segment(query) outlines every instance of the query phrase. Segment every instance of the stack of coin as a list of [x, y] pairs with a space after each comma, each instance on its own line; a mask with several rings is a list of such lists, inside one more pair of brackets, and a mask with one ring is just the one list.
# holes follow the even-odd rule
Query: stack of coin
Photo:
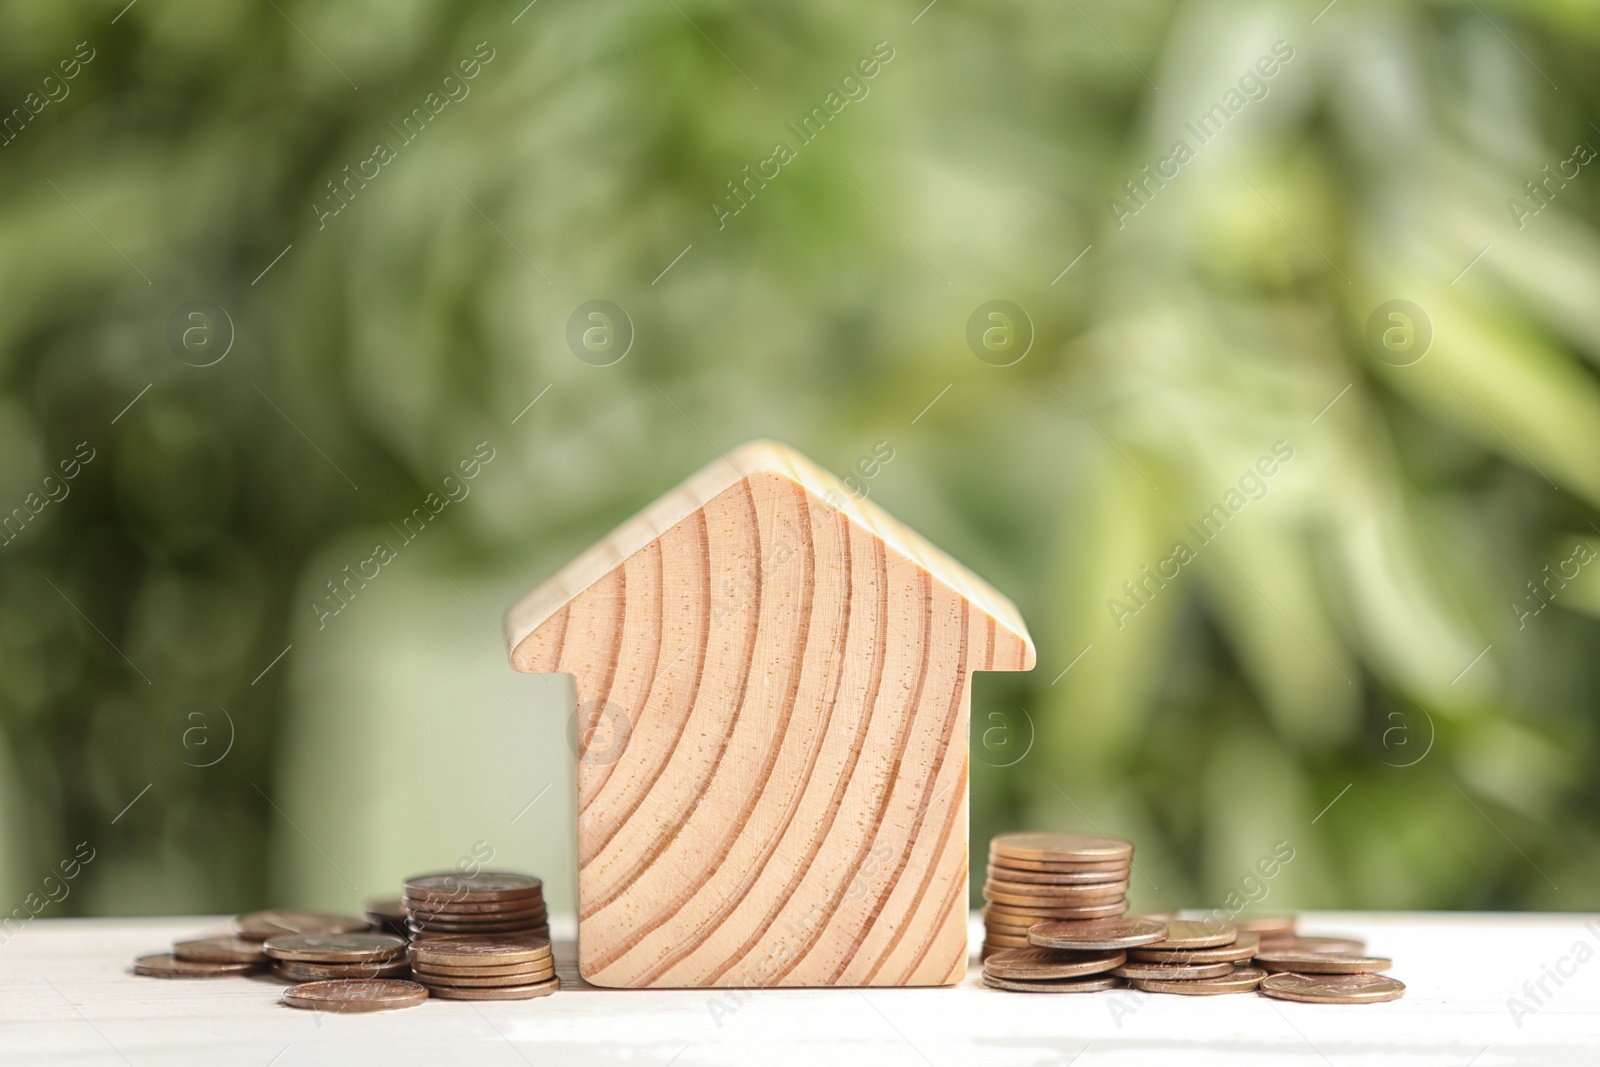
[[1080, 951], [1031, 947], [998, 950], [985, 958], [983, 965], [983, 983], [989, 987], [1014, 992], [1051, 993], [1092, 992], [1115, 987], [1118, 981], [1109, 973], [1127, 961], [1126, 952], [1116, 950]]
[[406, 941], [395, 935], [367, 933], [344, 934], [285, 935], [268, 939], [261, 948], [275, 961], [273, 974], [291, 982], [310, 982], [333, 979], [402, 979], [407, 976]]
[[221, 936], [174, 943], [171, 954], [152, 954], [137, 958], [134, 965], [134, 973], [153, 977], [182, 978], [220, 977], [258, 973], [270, 963], [259, 942], [231, 936]]
[[1379, 973], [1393, 966], [1390, 958], [1366, 955], [1363, 941], [1339, 937], [1294, 936], [1264, 941], [1254, 957], [1256, 966], [1269, 973], [1261, 985], [1261, 992], [1269, 997], [1313, 1003], [1371, 1003], [1396, 999], [1404, 994], [1405, 985]]
[[986, 958], [991, 952], [1029, 947], [1028, 928], [1043, 922], [1123, 916], [1127, 910], [1126, 894], [1134, 847], [1126, 840], [1076, 833], [1022, 832], [999, 835], [991, 840], [986, 884], [984, 888], [986, 936], [983, 953]]
[[1130, 961], [1112, 973], [1126, 979], [1135, 988], [1148, 992], [1194, 995], [1213, 995], [1254, 991], [1262, 982], [1267, 973], [1249, 965], [1259, 945], [1259, 936], [1253, 933], [1242, 933], [1226, 923], [1177, 920], [1168, 923], [1165, 938], [1130, 950]]
[[484, 872], [473, 875], [447, 873], [416, 876], [405, 881], [403, 899], [408, 930], [413, 938], [459, 935], [502, 935], [513, 938], [536, 937], [548, 939], [548, 917], [542, 894], [542, 882], [536, 877], [517, 873]]
[[546, 995], [559, 989], [549, 940], [539, 937], [500, 937], [430, 938], [414, 941], [408, 951], [414, 980], [427, 986], [432, 996], [460, 1000], [521, 1000]]

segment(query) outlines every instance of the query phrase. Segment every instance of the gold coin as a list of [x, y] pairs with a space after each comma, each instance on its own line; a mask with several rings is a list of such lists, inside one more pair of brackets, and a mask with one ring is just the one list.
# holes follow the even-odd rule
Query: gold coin
[[408, 950], [411, 962], [426, 965], [436, 963], [459, 966], [471, 963], [492, 964], [532, 963], [551, 958], [550, 942], [544, 938], [522, 937], [498, 939], [475, 937], [462, 937], [413, 942]]
[[409, 970], [409, 964], [404, 959], [394, 962], [319, 963], [287, 960], [278, 960], [272, 970], [277, 976], [296, 982], [340, 978], [383, 978], [404, 977]]
[[[1127, 883], [1118, 883], [1105, 887], [1095, 887], [1092, 892], [1061, 893], [1049, 892], [1040, 893], [1018, 892], [999, 887], [992, 881], [983, 886], [983, 895], [986, 900], [997, 903], [1004, 903], [1019, 907], [1082, 907], [1124, 900]], [[1049, 887], [1054, 890], [1068, 887]]]
[[421, 971], [414, 971], [415, 980], [432, 988], [442, 987], [457, 988], [489, 988], [530, 985], [550, 979], [556, 974], [553, 965], [525, 972], [520, 974], [480, 976], [436, 975]]
[[1124, 867], [1112, 870], [1034, 871], [996, 866], [991, 863], [986, 870], [987, 878], [992, 881], [1025, 885], [1052, 886], [1120, 882], [1125, 884], [1128, 880], [1128, 869]]
[[185, 961], [167, 953], [143, 955], [136, 959], [133, 968], [135, 974], [165, 978], [202, 978], [253, 974], [263, 969], [258, 963]]
[[1183, 950], [1160, 949], [1159, 944], [1131, 950], [1130, 955], [1134, 960], [1179, 964], [1188, 964], [1229, 962], [1236, 963], [1250, 960], [1259, 949], [1259, 941], [1256, 934], [1241, 933], [1234, 944], [1210, 948]]
[[1114, 975], [1132, 980], [1133, 978], [1182, 981], [1217, 978], [1231, 974], [1234, 970], [1233, 964], [1228, 962], [1204, 964], [1180, 964], [1141, 962], [1136, 961], [1125, 964], [1110, 972]]
[[1271, 972], [1292, 972], [1302, 974], [1347, 974], [1380, 972], [1392, 968], [1392, 960], [1387, 958], [1330, 953], [1284, 953], [1275, 951], [1259, 950], [1255, 959], [1257, 965]]
[[263, 947], [267, 955], [277, 959], [326, 963], [338, 963], [388, 961], [405, 958], [406, 942], [395, 935], [367, 933], [363, 934], [303, 935], [268, 938]]
[[1270, 937], [1292, 937], [1296, 935], [1297, 915], [1293, 913], [1269, 913], [1246, 918], [1237, 918], [1230, 920], [1230, 924], [1242, 933], [1255, 933], [1264, 940]]
[[1129, 979], [1130, 984], [1135, 988], [1145, 992], [1190, 995], [1214, 995], [1249, 992], [1258, 988], [1267, 976], [1266, 972], [1251, 968], [1242, 968], [1222, 977], [1194, 980]]
[[1079, 993], [1100, 991], [1115, 988], [1118, 983], [1116, 978], [1104, 976], [1029, 981], [997, 977], [985, 973], [982, 978], [984, 985], [996, 989], [1014, 992], [1039, 993]]
[[1002, 978], [1031, 980], [1056, 979], [1103, 973], [1125, 964], [1127, 958], [1124, 952], [1079, 952], [1029, 947], [1004, 951], [987, 958], [984, 963], [984, 973]]
[[383, 1011], [411, 1007], [425, 1002], [428, 997], [428, 989], [414, 982], [388, 979], [333, 979], [298, 984], [284, 991], [283, 1002], [289, 1006], [331, 1012], [350, 1013]]
[[560, 978], [551, 978], [545, 981], [527, 985], [494, 987], [476, 987], [470, 988], [435, 986], [431, 988], [431, 995], [445, 999], [468, 1000], [523, 1000], [547, 995], [560, 989]]
[[1041, 924], [1030, 929], [1028, 937], [1031, 944], [1041, 947], [1084, 950], [1133, 948], [1160, 941], [1165, 938], [1167, 928], [1164, 924], [1115, 918], [1071, 921], [1054, 921]]
[[236, 934], [241, 937], [261, 941], [277, 936], [323, 934], [355, 933], [367, 930], [369, 925], [366, 920], [336, 914], [294, 910], [274, 909], [239, 915], [234, 922]]
[[250, 963], [265, 966], [269, 961], [259, 941], [236, 937], [215, 937], [178, 942], [174, 944], [172, 954], [179, 959], [198, 962]]
[[1386, 976], [1371, 974], [1341, 974], [1307, 975], [1288, 973], [1278, 973], [1267, 976], [1260, 986], [1261, 993], [1280, 999], [1314, 1003], [1367, 1003], [1394, 1000], [1402, 996], [1405, 990], [1404, 984]]
[[1018, 832], [998, 835], [990, 840], [990, 855], [1032, 861], [1076, 861], [1080, 862], [1129, 861], [1133, 854], [1133, 845], [1125, 840], [1092, 834], [1068, 832]]
[[1185, 950], [1232, 945], [1236, 940], [1239, 932], [1233, 927], [1226, 924], [1201, 922], [1188, 920], [1177, 920], [1167, 923], [1167, 936], [1163, 941], [1147, 947], [1160, 950]]

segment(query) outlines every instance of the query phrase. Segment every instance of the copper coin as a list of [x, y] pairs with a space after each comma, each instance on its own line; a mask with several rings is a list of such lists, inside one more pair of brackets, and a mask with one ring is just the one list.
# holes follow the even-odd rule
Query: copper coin
[[1290, 937], [1295, 936], [1297, 925], [1297, 915], [1293, 913], [1269, 913], [1246, 918], [1237, 918], [1229, 921], [1240, 933], [1255, 933], [1264, 940], [1270, 937]]
[[1126, 883], [1118, 883], [1105, 887], [1096, 886], [1090, 891], [1063, 893], [1049, 891], [1068, 888], [1079, 889], [1084, 887], [1051, 887], [1045, 892], [1018, 892], [998, 886], [990, 881], [983, 888], [983, 896], [987, 901], [1021, 907], [1043, 906], [1048, 907], [1082, 907], [1125, 899]]
[[406, 914], [403, 901], [397, 900], [369, 901], [364, 908], [364, 915], [372, 925], [392, 931], [404, 924]]
[[1016, 918], [1035, 918], [1041, 921], [1056, 919], [1085, 919], [1121, 916], [1128, 910], [1126, 899], [1120, 899], [1110, 902], [1077, 906], [1047, 907], [1022, 906], [993, 902], [988, 907], [988, 913]]
[[427, 911], [412, 911], [408, 917], [407, 922], [415, 925], [451, 925], [467, 927], [521, 924], [529, 925], [548, 921], [548, 916], [544, 911], [500, 914], [477, 914], [466, 916]]
[[1001, 867], [990, 864], [986, 870], [987, 878], [992, 881], [1041, 886], [1088, 884], [1127, 881], [1129, 872], [1124, 868], [1109, 871], [1091, 870], [1056, 871], [1035, 871]]
[[1005, 951], [990, 957], [984, 963], [985, 973], [1003, 978], [1033, 980], [1067, 978], [1109, 972], [1127, 961], [1124, 952], [1079, 952], [1031, 947]]
[[418, 962], [413, 966], [418, 972], [432, 975], [474, 977], [492, 976], [525, 973], [548, 965], [550, 960], [527, 963], [495, 964], [445, 964]]
[[1288, 973], [1270, 974], [1259, 986], [1262, 993], [1280, 999], [1314, 1003], [1367, 1003], [1394, 1000], [1402, 996], [1405, 990], [1404, 984], [1387, 976], [1368, 974], [1309, 975]]
[[523, 1000], [547, 995], [560, 989], [560, 978], [551, 978], [545, 981], [527, 985], [494, 987], [457, 987], [437, 986], [431, 987], [431, 995], [445, 999], [468, 1000]]
[[412, 943], [424, 941], [434, 943], [444, 940], [473, 940], [486, 941], [519, 940], [532, 937], [549, 940], [549, 930], [547, 925], [502, 933], [472, 933], [450, 932], [422, 929], [409, 931], [409, 936]]
[[1171, 993], [1185, 995], [1214, 995], [1249, 992], [1255, 990], [1267, 976], [1266, 972], [1251, 968], [1243, 968], [1221, 977], [1196, 980], [1181, 980], [1177, 981], [1139, 978], [1129, 980], [1133, 987], [1142, 991], [1157, 993]]
[[406, 880], [403, 889], [407, 897], [451, 898], [485, 900], [495, 900], [522, 897], [542, 892], [542, 881], [535, 876], [508, 872], [481, 872], [470, 875], [453, 872], [415, 876]]
[[1392, 960], [1387, 958], [1330, 953], [1285, 953], [1274, 951], [1259, 950], [1255, 959], [1257, 966], [1272, 972], [1292, 972], [1302, 974], [1348, 974], [1381, 972], [1392, 967]]
[[470, 963], [495, 964], [530, 963], [551, 958], [550, 942], [544, 938], [526, 937], [498, 939], [470, 937], [412, 942], [409, 951], [411, 961], [425, 965], [433, 963], [460, 966]]
[[323, 979], [344, 978], [388, 978], [405, 976], [410, 969], [407, 961], [389, 962], [321, 963], [281, 960], [273, 967], [273, 972], [280, 977], [297, 982]]
[[535, 893], [526, 897], [509, 899], [483, 900], [474, 898], [458, 899], [407, 895], [401, 899], [402, 906], [414, 910], [429, 910], [459, 914], [477, 914], [516, 911], [543, 910], [546, 905], [541, 894]]
[[547, 966], [537, 970], [527, 971], [521, 974], [481, 976], [437, 975], [415, 970], [415, 980], [432, 988], [442, 987], [455, 988], [493, 988], [509, 986], [525, 986], [545, 981], [555, 976], [554, 966]]
[[1160, 942], [1146, 947], [1162, 950], [1187, 950], [1231, 945], [1237, 940], [1238, 932], [1234, 927], [1226, 924], [1201, 922], [1188, 920], [1177, 920], [1167, 923], [1167, 937]]
[[1177, 964], [1142, 962], [1125, 963], [1109, 973], [1132, 980], [1136, 978], [1181, 981], [1218, 978], [1231, 974], [1234, 970], [1233, 964], [1228, 962], [1204, 964]]
[[1128, 876], [1131, 870], [1131, 861], [1123, 860], [1083, 862], [1040, 860], [1027, 860], [990, 854], [989, 865], [1000, 870], [1012, 870], [1035, 873], [1054, 874], [1099, 873], [1107, 878]]
[[997, 952], [1005, 950], [1024, 949], [1033, 947], [1025, 936], [1016, 936], [989, 934], [985, 939], [984, 944], [986, 948]]
[[197, 962], [249, 963], [259, 965], [265, 965], [270, 962], [262, 949], [261, 941], [235, 937], [214, 937], [174, 943], [172, 954], [179, 959]]
[[1032, 928], [1028, 936], [1031, 944], [1041, 947], [1084, 950], [1133, 948], [1160, 941], [1165, 938], [1167, 927], [1163, 924], [1119, 919], [1048, 922]]
[[166, 953], [141, 956], [134, 961], [133, 970], [135, 974], [165, 978], [200, 978], [245, 975], [258, 972], [262, 969], [259, 964], [251, 963], [209, 962], [184, 960]]
[[985, 986], [999, 990], [1030, 993], [1075, 993], [1094, 992], [1115, 988], [1118, 983], [1117, 979], [1107, 976], [1100, 976], [1047, 980], [1022, 980], [997, 977], [984, 973], [982, 980]]
[[1190, 964], [1228, 962], [1236, 963], [1250, 960], [1259, 949], [1259, 942], [1256, 934], [1241, 933], [1234, 944], [1220, 947], [1186, 950], [1166, 950], [1159, 948], [1159, 944], [1133, 950], [1129, 953], [1134, 960], [1178, 964]]
[[1334, 953], [1359, 955], [1365, 952], [1365, 942], [1358, 939], [1315, 936], [1298, 936], [1291, 938], [1261, 938], [1261, 950], [1268, 951], [1300, 954], [1311, 953]]
[[368, 929], [368, 921], [347, 916], [320, 912], [274, 909], [239, 915], [234, 921], [235, 931], [240, 937], [256, 940], [285, 935], [356, 933]]
[[388, 961], [405, 958], [406, 943], [402, 938], [386, 934], [365, 933], [353, 934], [286, 936], [270, 938], [263, 944], [266, 954], [277, 959], [329, 963]]
[[297, 984], [284, 991], [283, 1002], [290, 1006], [332, 1012], [350, 1013], [383, 1011], [411, 1007], [425, 1002], [428, 997], [428, 989], [414, 982], [388, 979], [334, 979]]
[[1038, 861], [1091, 861], [1132, 860], [1133, 846], [1129, 841], [1092, 834], [1068, 832], [1018, 832], [998, 835], [990, 840], [990, 855]]

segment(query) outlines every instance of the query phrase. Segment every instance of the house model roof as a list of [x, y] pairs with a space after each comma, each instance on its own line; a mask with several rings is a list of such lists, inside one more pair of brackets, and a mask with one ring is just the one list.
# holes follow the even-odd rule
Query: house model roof
[[885, 545], [925, 571], [930, 577], [956, 593], [1022, 642], [1026, 649], [1024, 670], [1034, 666], [1035, 650], [1019, 612], [1009, 599], [870, 501], [856, 498], [838, 479], [793, 450], [771, 441], [752, 441], [715, 460], [594, 545], [510, 608], [504, 622], [513, 667], [526, 672], [535, 669], [523, 649], [523, 641], [579, 594], [728, 489], [753, 475], [770, 472], [799, 484], [812, 499], [812, 507], [827, 507], [847, 517], [850, 522], [881, 539]]

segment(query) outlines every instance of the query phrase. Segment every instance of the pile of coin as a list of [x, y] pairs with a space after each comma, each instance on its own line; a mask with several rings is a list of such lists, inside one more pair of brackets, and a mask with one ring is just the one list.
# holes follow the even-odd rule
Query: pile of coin
[[267, 939], [261, 948], [274, 962], [273, 974], [291, 982], [308, 982], [333, 979], [399, 979], [407, 977], [406, 940], [393, 935], [378, 933], [286, 935]]
[[522, 1000], [546, 995], [559, 989], [559, 980], [555, 975], [553, 958], [548, 940], [540, 937], [469, 937], [424, 938], [413, 942], [408, 951], [414, 979], [427, 987], [433, 996], [461, 1000]]
[[998, 835], [990, 841], [988, 875], [984, 886], [985, 958], [992, 952], [1029, 947], [1028, 928], [1043, 922], [1114, 917], [1127, 913], [1126, 895], [1134, 847], [1126, 840], [1076, 833], [1021, 832]]
[[542, 895], [542, 881], [536, 877], [517, 873], [485, 872], [469, 875], [450, 872], [416, 876], [406, 880], [402, 899], [407, 929], [414, 939], [454, 935], [497, 935], [511, 938], [532, 937], [549, 939], [547, 910]]

